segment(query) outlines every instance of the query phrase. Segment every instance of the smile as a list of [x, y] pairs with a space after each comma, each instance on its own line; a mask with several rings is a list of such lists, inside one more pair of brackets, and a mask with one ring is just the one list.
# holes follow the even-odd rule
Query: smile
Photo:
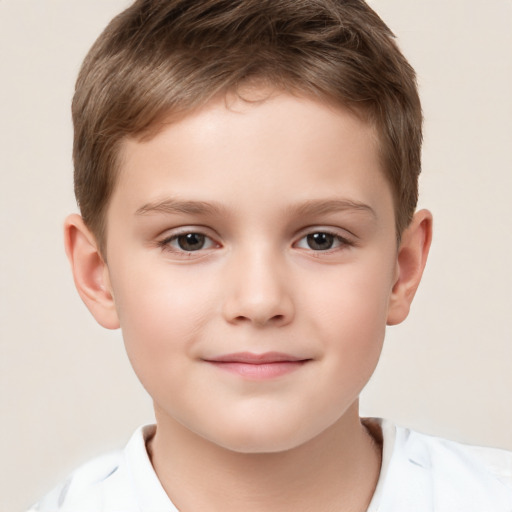
[[272, 352], [261, 354], [256, 354], [246, 352], [224, 355], [204, 360], [208, 363], [222, 370], [236, 374], [249, 379], [261, 380], [279, 377], [294, 371], [301, 367], [312, 359], [305, 359], [282, 353]]

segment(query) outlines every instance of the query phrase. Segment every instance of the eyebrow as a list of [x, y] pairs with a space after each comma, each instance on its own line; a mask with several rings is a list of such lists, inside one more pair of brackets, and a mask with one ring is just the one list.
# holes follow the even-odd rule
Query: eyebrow
[[375, 218], [377, 218], [375, 210], [367, 204], [357, 201], [345, 199], [331, 199], [327, 200], [311, 200], [291, 208], [295, 213], [301, 216], [309, 216], [322, 215], [344, 211], [359, 211], [369, 213]]
[[220, 214], [225, 210], [222, 206], [215, 203], [200, 201], [180, 200], [172, 198], [168, 198], [160, 201], [152, 202], [145, 204], [136, 211], [136, 215], [145, 215], [153, 213], [176, 214], [209, 215]]
[[[136, 215], [146, 215], [154, 213], [175, 214], [204, 215], [218, 215], [225, 212], [225, 208], [216, 203], [202, 201], [180, 200], [169, 198], [164, 200], [147, 203], [141, 207], [136, 211]], [[345, 199], [318, 199], [307, 201], [295, 206], [290, 207], [289, 212], [301, 216], [315, 216], [328, 214], [343, 211], [358, 211], [370, 213], [375, 219], [377, 216], [373, 208], [362, 202]]]

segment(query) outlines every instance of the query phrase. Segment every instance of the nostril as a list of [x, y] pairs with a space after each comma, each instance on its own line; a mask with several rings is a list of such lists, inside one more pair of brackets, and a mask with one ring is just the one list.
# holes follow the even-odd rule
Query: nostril
[[277, 297], [269, 293], [270, 294], [259, 294], [255, 297], [249, 294], [229, 297], [223, 304], [222, 313], [224, 317], [228, 322], [242, 324], [253, 323], [258, 326], [269, 325], [282, 326], [288, 323], [293, 317], [293, 304], [289, 296]]
[[281, 314], [277, 315], [274, 315], [274, 316], [270, 318], [270, 322], [272, 322], [278, 324], [283, 323], [285, 320], [285, 316]]
[[253, 322], [256, 324], [260, 324], [262, 325], [276, 323], [274, 324], [279, 324], [284, 322], [287, 316], [280, 314], [269, 317], [262, 316], [258, 318], [255, 314], [253, 317], [242, 315], [237, 316], [234, 320], [237, 322]]

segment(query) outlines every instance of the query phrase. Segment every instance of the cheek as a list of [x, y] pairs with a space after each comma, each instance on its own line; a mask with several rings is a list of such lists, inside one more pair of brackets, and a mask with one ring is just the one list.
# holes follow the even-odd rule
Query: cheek
[[339, 268], [324, 278], [322, 287], [310, 287], [312, 292], [303, 295], [308, 302], [302, 306], [314, 312], [309, 316], [313, 330], [319, 333], [324, 345], [335, 357], [335, 364], [342, 365], [345, 372], [356, 372], [371, 373], [378, 360], [384, 338], [391, 285], [391, 272], [387, 266], [381, 264], [367, 265], [349, 265]]
[[344, 325], [346, 329], [353, 328], [357, 330], [380, 326], [381, 328], [385, 328], [389, 299], [392, 287], [391, 271], [387, 265], [373, 265], [355, 264], [351, 265], [341, 266], [321, 275], [312, 276], [311, 282], [304, 284], [309, 293], [304, 292], [300, 295], [308, 302], [304, 307], [317, 310], [315, 315], [319, 320], [319, 325]]
[[153, 266], [152, 272], [134, 272], [124, 273], [114, 277], [112, 284], [115, 292], [115, 300], [128, 356], [137, 374], [143, 382], [160, 368], [167, 372], [180, 365], [180, 358], [191, 354], [197, 337], [212, 310], [212, 295], [201, 290], [202, 281], [200, 277], [193, 279], [185, 272], [173, 272], [169, 266], [164, 265], [160, 268]]

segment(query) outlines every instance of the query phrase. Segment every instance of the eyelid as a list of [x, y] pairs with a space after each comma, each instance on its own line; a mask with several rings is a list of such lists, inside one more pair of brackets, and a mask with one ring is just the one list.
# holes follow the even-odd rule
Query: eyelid
[[[163, 250], [175, 255], [185, 257], [190, 257], [196, 253], [195, 257], [204, 256], [205, 252], [211, 249], [222, 247], [222, 243], [218, 242], [219, 236], [209, 228], [204, 226], [194, 226], [182, 226], [166, 230], [161, 238], [156, 242], [157, 246]], [[356, 245], [355, 235], [345, 229], [322, 226], [311, 226], [301, 230], [295, 237], [292, 247], [319, 254], [327, 254], [341, 250]], [[324, 233], [334, 237], [340, 243], [335, 247], [323, 250], [316, 250], [309, 248], [303, 248], [297, 247], [298, 243], [310, 235], [316, 233]], [[188, 251], [170, 246], [171, 242], [186, 234], [199, 234], [203, 236], [212, 243], [208, 247], [199, 249], [195, 251]]]
[[[188, 257], [196, 253], [196, 257], [202, 256], [205, 251], [214, 248], [222, 246], [217, 240], [218, 237], [212, 236], [210, 229], [202, 226], [185, 226], [165, 231], [166, 235], [157, 241], [157, 245], [164, 251], [180, 256], [184, 256]], [[206, 248], [202, 248], [195, 251], [188, 251], [173, 247], [169, 244], [178, 238], [188, 234], [198, 234], [203, 236], [212, 242], [211, 246]]]
[[[296, 240], [292, 246], [315, 253], [322, 254], [328, 254], [332, 252], [338, 251], [344, 248], [354, 246], [356, 243], [354, 239], [356, 237], [351, 232], [346, 235], [341, 233], [339, 229], [319, 226], [312, 226], [301, 231], [296, 238]], [[323, 250], [316, 250], [309, 248], [305, 248], [297, 247], [297, 244], [308, 236], [317, 233], [327, 234], [334, 237], [340, 244], [339, 246]], [[343, 230], [345, 234], [348, 231]]]

